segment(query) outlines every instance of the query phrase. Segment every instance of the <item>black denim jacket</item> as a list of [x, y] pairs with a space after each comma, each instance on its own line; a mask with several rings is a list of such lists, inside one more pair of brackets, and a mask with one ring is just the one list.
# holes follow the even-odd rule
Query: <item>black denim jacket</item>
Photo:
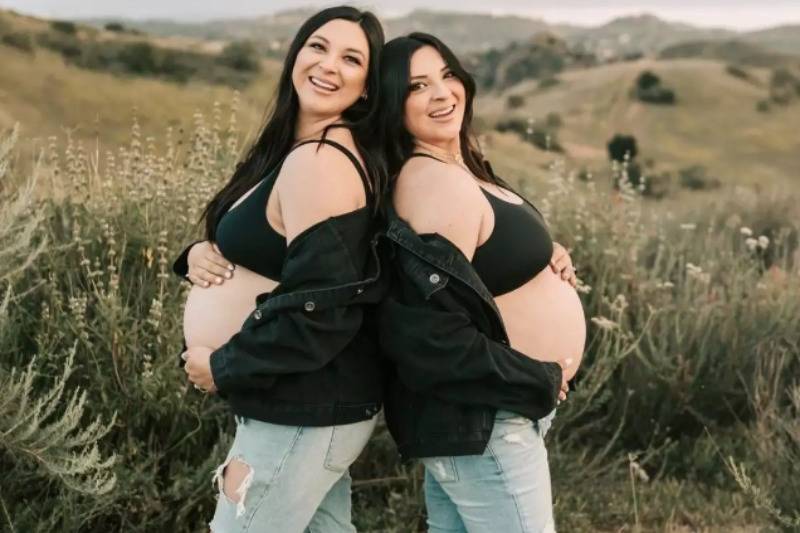
[[382, 353], [393, 363], [394, 374], [390, 377], [384, 402], [387, 424], [403, 458], [479, 454], [484, 451], [492, 430], [496, 409], [506, 409], [535, 420], [545, 416], [555, 407], [562, 379], [561, 368], [557, 363], [535, 361], [511, 348], [501, 317], [492, 297], [468, 260], [456, 246], [437, 234], [418, 234], [388, 206], [388, 226], [385, 234], [392, 245], [385, 269], [392, 272], [393, 282], [379, 309], [379, 336]]
[[[371, 418], [380, 410], [383, 393], [384, 371], [375, 334], [373, 309], [385, 291], [385, 277], [381, 276], [375, 221], [371, 208], [365, 207], [356, 211], [327, 219], [309, 228], [294, 239], [288, 248], [278, 287], [272, 292], [259, 295], [256, 299], [256, 307], [244, 323], [241, 330], [211, 355], [212, 376], [221, 396], [228, 401], [235, 414], [279, 424], [318, 426], [352, 423]], [[184, 277], [187, 271], [188, 247], [175, 262], [173, 270]]]

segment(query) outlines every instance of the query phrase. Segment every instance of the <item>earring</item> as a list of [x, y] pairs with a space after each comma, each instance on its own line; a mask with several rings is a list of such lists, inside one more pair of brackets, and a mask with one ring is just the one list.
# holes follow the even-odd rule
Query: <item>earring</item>
[[360, 98], [366, 101], [368, 99], [368, 95], [366, 91], [361, 94]]

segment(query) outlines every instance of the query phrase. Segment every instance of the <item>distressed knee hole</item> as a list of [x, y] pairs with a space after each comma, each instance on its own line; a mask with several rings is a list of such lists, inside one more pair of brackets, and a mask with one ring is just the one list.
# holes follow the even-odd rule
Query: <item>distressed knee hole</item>
[[238, 517], [244, 514], [245, 510], [245, 500], [247, 491], [252, 481], [254, 472], [250, 466], [239, 457], [230, 457], [226, 462], [219, 466], [216, 470], [214, 478], [221, 496], [226, 498], [230, 504], [235, 504], [237, 509], [236, 516]]
[[517, 444], [523, 444], [524, 442], [522, 435], [518, 433], [511, 433], [502, 437], [505, 442]]

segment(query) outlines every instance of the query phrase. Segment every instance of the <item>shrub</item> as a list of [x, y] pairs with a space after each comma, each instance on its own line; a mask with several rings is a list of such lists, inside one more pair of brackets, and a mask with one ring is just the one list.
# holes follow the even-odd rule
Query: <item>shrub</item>
[[33, 45], [33, 41], [30, 34], [22, 32], [11, 32], [3, 35], [1, 40], [3, 44], [16, 48], [23, 51], [31, 53], [34, 49]]
[[640, 90], [647, 90], [660, 85], [661, 81], [659, 77], [650, 71], [641, 72], [636, 81], [636, 87]]
[[787, 68], [782, 67], [774, 70], [771, 75], [769, 88], [770, 100], [775, 103], [783, 105], [787, 105], [800, 94], [800, 76], [796, 76], [792, 71]]
[[248, 41], [233, 41], [225, 46], [219, 57], [219, 62], [222, 64], [239, 71], [256, 72], [260, 71], [260, 60], [258, 52], [252, 42]]
[[155, 51], [153, 46], [146, 42], [128, 43], [122, 47], [117, 54], [117, 58], [125, 67], [127, 71], [138, 74], [152, 74], [158, 72], [158, 66]]
[[77, 30], [76, 26], [73, 22], [67, 21], [55, 20], [50, 23], [50, 27], [54, 30], [65, 34], [72, 35], [76, 34]]
[[715, 189], [720, 187], [721, 183], [719, 179], [708, 176], [706, 168], [701, 165], [689, 166], [678, 171], [680, 185], [685, 188], [692, 190], [702, 190]]
[[512, 118], [498, 122], [495, 126], [496, 130], [502, 132], [510, 131], [517, 134], [528, 142], [541, 149], [556, 152], [563, 152], [563, 148], [558, 141], [557, 133], [557, 129], [539, 126], [532, 119], [526, 120], [518, 118]]
[[506, 107], [511, 110], [517, 109], [525, 105], [525, 100], [524, 96], [520, 95], [509, 95], [506, 100]]
[[635, 137], [631, 135], [617, 134], [607, 143], [607, 147], [609, 158], [613, 161], [622, 162], [627, 159], [632, 161], [638, 153], [637, 143]]
[[668, 88], [658, 86], [656, 87], [652, 87], [648, 89], [640, 89], [637, 93], [638, 99], [644, 102], [650, 103], [671, 105], [676, 102], [676, 97], [674, 91]]
[[676, 103], [676, 96], [673, 90], [661, 85], [661, 79], [655, 74], [649, 71], [643, 71], [637, 78], [633, 91], [633, 95], [641, 101], [649, 103], [670, 105]]
[[545, 118], [545, 123], [548, 128], [553, 129], [558, 129], [562, 127], [563, 121], [561, 117], [562, 116], [555, 112], [549, 112]]
[[538, 89], [546, 89], [560, 84], [560, 79], [554, 76], [549, 76], [542, 78], [539, 82]]
[[43, 32], [37, 35], [37, 40], [40, 45], [61, 54], [64, 59], [68, 61], [72, 61], [81, 56], [83, 52], [83, 45], [76, 36], [62, 33], [52, 32]]
[[756, 109], [758, 112], [765, 113], [769, 112], [771, 108], [770, 103], [768, 100], [764, 99], [765, 100], [759, 100], [756, 104]]
[[114, 22], [109, 22], [111, 23], [107, 23], [104, 27], [107, 31], [116, 32], [125, 32], [126, 28], [120, 23]]
[[749, 72], [742, 67], [731, 64], [726, 65], [726, 72], [730, 75], [737, 78], [747, 80], [751, 79]]

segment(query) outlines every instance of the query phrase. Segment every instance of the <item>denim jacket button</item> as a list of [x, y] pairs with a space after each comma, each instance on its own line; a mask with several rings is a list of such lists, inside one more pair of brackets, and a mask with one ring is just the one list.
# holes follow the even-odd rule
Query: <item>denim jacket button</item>
[[257, 309], [253, 314], [253, 316], [256, 320], [260, 320], [262, 316], [262, 315], [261, 311]]
[[433, 284], [438, 284], [440, 281], [440, 276], [436, 273], [434, 273], [429, 276], [429, 281]]
[[310, 312], [314, 310], [315, 308], [315, 303], [312, 301], [307, 301], [304, 305], [304, 307], [305, 311]]

